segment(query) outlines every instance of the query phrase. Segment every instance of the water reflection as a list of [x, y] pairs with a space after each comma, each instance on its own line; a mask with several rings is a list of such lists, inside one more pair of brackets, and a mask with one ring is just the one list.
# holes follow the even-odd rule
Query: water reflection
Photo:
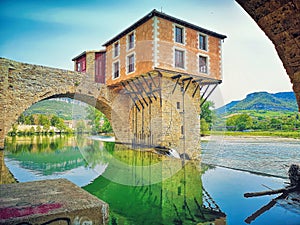
[[81, 155], [80, 151], [77, 150], [75, 144], [74, 139], [62, 136], [45, 137], [39, 136], [33, 136], [31, 137], [24, 137], [18, 138], [18, 141], [16, 141], [16, 137], [8, 138], [6, 141], [6, 155], [7, 159], [19, 162], [20, 167], [28, 170], [35, 171], [36, 174], [45, 175], [52, 175], [56, 173], [68, 171], [85, 165], [85, 162]]
[[[57, 176], [64, 177], [73, 181], [74, 172], [85, 181], [74, 181], [86, 190], [110, 204], [110, 224], [193, 224], [209, 222], [221, 225], [226, 224], [226, 216], [217, 204], [203, 187], [201, 177], [209, 168], [205, 167], [200, 168], [199, 162], [185, 162], [156, 154], [150, 150], [144, 151], [136, 151], [128, 150], [124, 146], [109, 142], [101, 142], [85, 138], [70, 138], [62, 137], [28, 138], [23, 137], [17, 140], [12, 138], [6, 140], [5, 160], [7, 164], [20, 181], [28, 181], [36, 179], [48, 179]], [[24, 171], [18, 175], [19, 170]]]
[[149, 185], [137, 186], [132, 186], [122, 185], [111, 181], [102, 176], [98, 177], [92, 184], [87, 185], [84, 189], [97, 196], [110, 204], [111, 213], [110, 224], [194, 224], [208, 222], [213, 222], [216, 224], [226, 224], [225, 219], [225, 215], [207, 192], [202, 189], [202, 183], [200, 177], [200, 172], [195, 164], [191, 162], [186, 164], [180, 171], [170, 178], [163, 181], [164, 182]]

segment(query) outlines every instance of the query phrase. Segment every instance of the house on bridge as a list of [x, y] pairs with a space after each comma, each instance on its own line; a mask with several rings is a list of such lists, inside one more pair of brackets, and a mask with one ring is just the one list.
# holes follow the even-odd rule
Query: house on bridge
[[118, 85], [123, 81], [154, 71], [159, 71], [172, 77], [178, 74], [198, 79], [204, 80], [210, 84], [214, 83], [217, 84], [221, 83], [222, 77], [222, 42], [226, 36], [206, 29], [155, 10], [154, 10], [126, 29], [118, 34], [103, 45], [106, 49], [98, 51], [86, 51], [72, 59], [74, 62], [74, 67], [76, 71], [83, 72], [95, 77], [95, 82], [102, 83], [113, 86]]
[[200, 107], [206, 100], [222, 80], [222, 42], [226, 36], [203, 28], [160, 12], [153, 10], [148, 14], [104, 44], [105, 50], [99, 51], [87, 51], [74, 58], [75, 70], [87, 73], [87, 78], [104, 84], [117, 95], [112, 104], [112, 113], [113, 129], [117, 131], [116, 138], [123, 143], [132, 143], [132, 147], [139, 146], [165, 146], [176, 149], [181, 154], [195, 159], [199, 154], [201, 137], [200, 136]]

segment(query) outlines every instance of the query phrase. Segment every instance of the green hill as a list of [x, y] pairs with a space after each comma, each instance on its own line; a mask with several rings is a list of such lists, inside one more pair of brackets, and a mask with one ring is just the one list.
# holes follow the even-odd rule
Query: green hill
[[238, 101], [234, 101], [216, 110], [217, 112], [222, 114], [227, 113], [233, 113], [247, 110], [264, 111], [290, 112], [294, 112], [298, 111], [298, 108], [295, 97], [294, 92], [282, 92], [273, 94], [266, 92], [256, 92], [247, 95], [245, 99]]
[[24, 112], [24, 115], [40, 114], [51, 115], [56, 115], [64, 119], [65, 120], [74, 120], [85, 119], [86, 113], [85, 107], [86, 109], [86, 104], [71, 99], [65, 98], [67, 99], [60, 100], [56, 100], [54, 99], [41, 101], [33, 105]]

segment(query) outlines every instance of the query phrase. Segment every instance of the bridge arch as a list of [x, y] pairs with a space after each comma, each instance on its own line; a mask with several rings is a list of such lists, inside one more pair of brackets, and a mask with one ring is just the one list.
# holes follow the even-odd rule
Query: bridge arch
[[17, 62], [8, 59], [0, 58], [0, 78], [1, 82], [0, 93], [0, 104], [2, 108], [0, 122], [0, 149], [4, 149], [4, 140], [9, 130], [23, 112], [32, 105], [43, 100], [58, 97], [68, 97], [76, 99], [91, 105], [105, 114], [110, 121], [111, 117], [111, 99], [113, 95], [111, 91], [103, 84], [98, 84], [86, 74], [70, 71], [40, 66]]
[[279, 57], [280, 58], [293, 86], [300, 112], [300, 28], [300, 0], [235, 0], [253, 19], [264, 32], [272, 42], [274, 45]]

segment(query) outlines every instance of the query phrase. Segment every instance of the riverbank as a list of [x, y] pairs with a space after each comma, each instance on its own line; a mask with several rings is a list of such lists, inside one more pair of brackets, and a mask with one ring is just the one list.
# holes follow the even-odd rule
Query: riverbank
[[[213, 131], [212, 130], [211, 135], [221, 135], [227, 137], [263, 137], [281, 138], [300, 139], [300, 131], [250, 131], [246, 132], [232, 131]], [[206, 135], [205, 139], [207, 137]]]

